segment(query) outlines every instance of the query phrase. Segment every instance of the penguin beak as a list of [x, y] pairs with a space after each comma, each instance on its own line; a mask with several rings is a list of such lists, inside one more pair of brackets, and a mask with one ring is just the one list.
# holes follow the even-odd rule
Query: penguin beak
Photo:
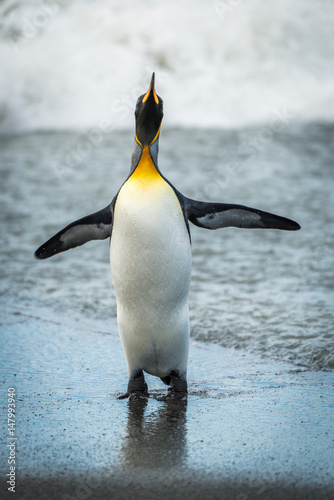
[[138, 99], [136, 106], [135, 115], [136, 122], [135, 131], [135, 136], [136, 140], [141, 146], [150, 145], [156, 140], [159, 134], [161, 123], [163, 116], [163, 100], [156, 94], [155, 87], [155, 75], [153, 72], [149, 87], [145, 95], [141, 95]]
[[155, 90], [155, 73], [153, 72], [149, 88], [146, 94], [145, 94], [143, 98], [142, 103], [145, 103], [151, 95], [152, 95], [156, 104], [159, 104], [159, 100]]

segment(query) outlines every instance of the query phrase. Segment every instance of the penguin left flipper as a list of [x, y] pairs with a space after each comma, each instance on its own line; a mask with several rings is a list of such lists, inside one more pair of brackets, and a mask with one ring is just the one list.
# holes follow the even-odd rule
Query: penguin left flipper
[[299, 230], [300, 226], [298, 223], [289, 219], [276, 215], [256, 209], [240, 205], [220, 203], [211, 203], [193, 200], [183, 196], [184, 208], [186, 214], [189, 221], [199, 227], [213, 230], [226, 227], [251, 228], [271, 228], [285, 230]]
[[66, 250], [82, 245], [91, 240], [101, 240], [110, 237], [112, 226], [112, 204], [99, 211], [78, 220], [70, 224], [60, 231], [45, 243], [38, 248], [34, 254], [37, 259], [46, 259]]

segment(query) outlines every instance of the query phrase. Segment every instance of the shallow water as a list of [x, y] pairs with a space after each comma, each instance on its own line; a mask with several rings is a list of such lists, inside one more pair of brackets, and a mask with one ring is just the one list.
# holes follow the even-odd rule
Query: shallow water
[[[246, 128], [234, 131], [177, 129], [163, 130], [160, 143], [160, 168], [169, 180], [185, 195], [199, 199], [245, 204], [297, 220], [303, 228], [298, 233], [269, 230], [245, 230], [230, 228], [218, 231], [209, 231], [192, 226], [193, 267], [190, 297], [191, 334], [194, 339], [255, 352], [261, 355], [288, 360], [311, 368], [334, 369], [333, 330], [333, 242], [334, 238], [333, 205], [333, 125], [287, 125], [279, 132], [272, 133], [264, 128]], [[132, 144], [132, 131], [119, 131], [108, 134], [91, 129], [88, 133], [54, 132], [1, 138], [1, 217], [2, 221], [1, 282], [1, 309], [6, 325], [13, 314], [22, 313], [57, 322], [59, 314], [80, 326], [81, 321], [105, 332], [115, 324], [116, 306], [109, 266], [108, 241], [93, 242], [43, 262], [34, 261], [33, 252], [42, 243], [65, 225], [108, 204], [128, 174]], [[52, 350], [52, 340], [45, 331], [45, 337]]]

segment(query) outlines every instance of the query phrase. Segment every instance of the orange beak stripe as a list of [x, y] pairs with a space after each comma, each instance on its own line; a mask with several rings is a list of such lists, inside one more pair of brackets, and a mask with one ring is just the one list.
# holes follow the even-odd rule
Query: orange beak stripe
[[[143, 98], [142, 103], [145, 103], [149, 96], [151, 92], [151, 84], [147, 92]], [[159, 102], [157, 95], [155, 91], [155, 88], [153, 88], [153, 96], [156, 103], [157, 105]]]

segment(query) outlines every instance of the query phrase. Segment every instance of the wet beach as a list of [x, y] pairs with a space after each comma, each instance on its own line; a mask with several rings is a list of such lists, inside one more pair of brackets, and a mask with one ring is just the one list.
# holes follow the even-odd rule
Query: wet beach
[[[20, 499], [198, 498], [237, 499], [334, 499], [333, 366], [332, 302], [333, 294], [333, 223], [329, 207], [333, 206], [331, 125], [294, 126], [274, 136], [257, 155], [239, 159], [238, 167], [226, 168], [239, 143], [260, 135], [261, 127], [231, 131], [165, 130], [162, 136], [160, 166], [165, 175], [187, 196], [246, 204], [296, 219], [303, 228], [298, 233], [229, 229], [213, 232], [192, 227], [193, 269], [190, 299], [191, 331], [188, 404], [164, 402], [165, 386], [153, 377], [147, 377], [151, 397], [144, 404], [117, 400], [127, 387], [127, 368], [117, 332], [115, 299], [109, 268], [108, 241], [91, 243], [44, 262], [34, 261], [33, 252], [44, 240], [71, 221], [106, 205], [127, 175], [132, 141], [131, 131], [114, 132], [79, 160], [60, 170], [63, 152], [75, 147], [83, 139], [80, 133], [44, 133], [1, 138], [1, 172], [3, 187], [1, 202], [3, 244], [1, 254], [1, 352], [3, 407], [7, 412], [6, 397], [8, 388], [15, 388], [16, 400], [17, 473], [16, 497]], [[2, 478], [7, 474], [6, 451], [2, 448]], [[177, 146], [174, 155], [169, 153], [173, 144]]]
[[[9, 315], [5, 347], [1, 354], [7, 360], [5, 372], [6, 385], [16, 388], [17, 470], [16, 499], [83, 499], [188, 498], [229, 499], [233, 498], [286, 499], [329, 499], [334, 497], [333, 453], [334, 436], [333, 429], [333, 372], [313, 371], [287, 363], [196, 341], [191, 341], [189, 375], [189, 402], [165, 401], [166, 389], [158, 379], [147, 376], [150, 393], [148, 401], [130, 402], [116, 399], [126, 387], [127, 377], [124, 358], [115, 323], [108, 332], [103, 324], [78, 323], [62, 315], [55, 321], [43, 316], [36, 318], [33, 310]], [[43, 350], [45, 331], [54, 343]]]

